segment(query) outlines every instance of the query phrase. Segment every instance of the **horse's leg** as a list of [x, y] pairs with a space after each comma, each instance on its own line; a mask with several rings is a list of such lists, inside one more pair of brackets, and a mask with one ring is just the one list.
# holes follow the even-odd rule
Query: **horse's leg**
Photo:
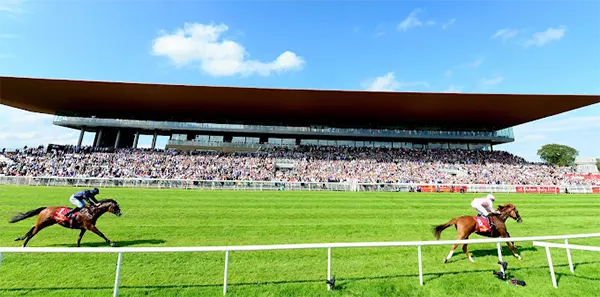
[[[474, 261], [471, 256], [468, 252], [468, 244], [463, 244], [463, 251], [467, 257], [471, 262], [475, 262]], [[468, 235], [467, 237], [464, 239], [468, 239]]]
[[109, 240], [103, 233], [99, 231], [95, 225], [90, 224], [89, 226], [86, 226], [87, 229], [93, 232], [105, 240], [110, 246], [114, 246], [114, 243]]
[[86, 232], [86, 229], [84, 228], [82, 229], [81, 230], [78, 238], [76, 247], [80, 247], [80, 243], [82, 238]]
[[[474, 232], [475, 228], [475, 220], [467, 221], [463, 220], [459, 220], [456, 224], [456, 228], [458, 233], [457, 236], [457, 240], [463, 240], [469, 238], [470, 234]], [[454, 244], [452, 248], [448, 255], [444, 260], [444, 263], [447, 263], [452, 256], [459, 244]], [[467, 251], [467, 244], [463, 244], [463, 250], [466, 254], [470, 261], [474, 262]]]
[[35, 226], [33, 227], [24, 235], [15, 239], [14, 241], [18, 241], [23, 240], [29, 236], [30, 236], [33, 231], [35, 228]]
[[454, 244], [451, 249], [447, 257], [444, 259], [444, 263], [447, 263], [450, 258], [451, 258], [454, 252], [458, 246], [458, 244]]
[[[522, 260], [522, 257], [517, 253], [513, 242], [506, 242], [512, 252], [514, 256], [520, 260]], [[500, 231], [502, 239], [503, 238], [508, 238], [510, 237], [507, 231], [506, 230], [501, 230], [503, 231]]]
[[[461, 225], [459, 229], [457, 224], [457, 227], [458, 233], [457, 240], [462, 240], [468, 238], [469, 236], [468, 232], [466, 232]], [[447, 257], [447, 258], [444, 259], [444, 263], [447, 263], [448, 261], [452, 256], [459, 244], [454, 244], [451, 249]], [[464, 250], [466, 254], [466, 245], [463, 246], [463, 252]], [[473, 260], [468, 255], [468, 254], [467, 255], [471, 261]]]
[[22, 247], [26, 247], [27, 244], [32, 237], [33, 237], [43, 229], [50, 226], [54, 224], [54, 222], [50, 221], [43, 221], [42, 224], [40, 224], [36, 225], [30, 235], [25, 238], [25, 242], [23, 243]]
[[50, 215], [47, 214], [47, 210], [44, 211], [42, 211], [38, 217], [36, 224], [33, 228], [28, 234], [25, 238], [25, 242], [23, 243], [22, 247], [26, 247], [26, 246], [30, 239], [43, 229], [53, 225], [57, 222], [53, 220]]
[[[506, 233], [509, 238], [510, 236], [510, 234], [507, 230]], [[511, 242], [513, 245], [514, 247], [515, 243], [513, 242]]]

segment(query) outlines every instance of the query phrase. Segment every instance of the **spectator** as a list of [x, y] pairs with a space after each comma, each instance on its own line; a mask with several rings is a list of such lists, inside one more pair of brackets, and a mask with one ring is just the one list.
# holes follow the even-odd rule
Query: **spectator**
[[[585, 184], [600, 184], [598, 180], [578, 180], [568, 178], [565, 174], [575, 172], [571, 168], [551, 166], [547, 164], [526, 162], [524, 159], [502, 151], [490, 151], [451, 149], [403, 149], [304, 145], [291, 147], [284, 146], [262, 149], [256, 153], [196, 152], [192, 154], [168, 150], [91, 148], [93, 147], [53, 146], [46, 150], [42, 148], [31, 148], [13, 153], [4, 153], [13, 163], [0, 162], [0, 175], [13, 176], [37, 176], [172, 179], [203, 180], [278, 181], [301, 182], [347, 182], [378, 183], [414, 183], [542, 185]], [[290, 170], [279, 170], [275, 163], [283, 158], [294, 165]]]

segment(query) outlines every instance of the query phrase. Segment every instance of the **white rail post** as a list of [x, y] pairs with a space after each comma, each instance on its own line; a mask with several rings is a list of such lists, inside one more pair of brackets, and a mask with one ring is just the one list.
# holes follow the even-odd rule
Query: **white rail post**
[[118, 253], [118, 260], [116, 270], [115, 282], [113, 294], [113, 297], [117, 297], [118, 295], [118, 291], [120, 275], [120, 271], [122, 262], [122, 253]]
[[227, 291], [228, 272], [229, 255], [229, 251], [226, 251], [225, 258], [224, 278], [223, 294], [226, 295]]
[[557, 284], [554, 271], [552, 259], [549, 247], [545, 247], [548, 261], [549, 268], [554, 288], [557, 288]]
[[[328, 281], [331, 280], [331, 247], [329, 247], [328, 250], [328, 274], [327, 279]], [[329, 283], [327, 284], [328, 290], [331, 290], [331, 285]]]
[[[568, 261], [570, 269], [571, 272], [574, 273], [574, 268], [572, 260], [572, 255], [571, 257], [570, 249], [568, 248], [566, 248], [567, 258], [568, 256]], [[565, 239], [565, 245], [568, 245], [568, 239]]]
[[[502, 251], [500, 242], [497, 242], [497, 246], [498, 258], [501, 263], [503, 260], [502, 255]], [[505, 273], [504, 268], [502, 264], [500, 264], [500, 270], [504, 275]]]
[[423, 286], [423, 279], [422, 262], [422, 254], [421, 245], [419, 245], [418, 248], [418, 258], [419, 274], [420, 286]]

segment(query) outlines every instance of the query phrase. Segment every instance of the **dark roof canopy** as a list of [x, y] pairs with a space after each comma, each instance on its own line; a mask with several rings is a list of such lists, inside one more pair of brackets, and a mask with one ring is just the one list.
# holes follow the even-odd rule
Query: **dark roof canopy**
[[432, 127], [450, 129], [495, 130], [513, 126], [600, 102], [600, 95], [532, 95], [388, 92], [285, 89], [170, 85], [27, 78], [0, 77], [0, 104], [42, 113], [86, 117], [181, 121], [295, 126], [322, 125], [336, 127], [361, 127], [384, 128], [396, 127], [415, 128]]

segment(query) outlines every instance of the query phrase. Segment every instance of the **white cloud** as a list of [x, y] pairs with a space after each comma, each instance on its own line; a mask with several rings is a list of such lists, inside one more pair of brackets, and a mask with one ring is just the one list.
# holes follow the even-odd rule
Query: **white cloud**
[[28, 112], [21, 114], [23, 115], [9, 117], [9, 120], [11, 124], [17, 124], [15, 125], [26, 124], [33, 124], [36, 122], [38, 122], [46, 120], [52, 120], [52, 116], [50, 115], [35, 113]]
[[396, 80], [394, 72], [389, 72], [382, 76], [371, 79], [364, 83], [365, 89], [371, 91], [395, 91], [406, 88], [413, 87], [427, 87], [431, 86], [426, 82], [419, 81], [411, 82], [403, 82]]
[[538, 131], [549, 132], [571, 131], [594, 130], [600, 130], [600, 116], [579, 116], [577, 117], [570, 117], [565, 119], [549, 122], [543, 125], [540, 125], [537, 129]]
[[523, 136], [518, 138], [518, 141], [521, 142], [536, 142], [547, 139], [548, 137], [547, 135], [543, 134], [527, 134]]
[[454, 85], [450, 85], [449, 88], [443, 91], [445, 93], [461, 93], [462, 91], [462, 87], [458, 87]]
[[406, 31], [412, 28], [420, 27], [425, 25], [430, 26], [434, 25], [437, 23], [436, 22], [432, 20], [424, 21], [420, 19], [418, 15], [420, 14], [421, 10], [419, 9], [414, 9], [399, 25], [398, 23], [397, 29], [400, 31]]
[[485, 85], [495, 85], [500, 83], [503, 82], [504, 78], [501, 76], [495, 76], [495, 77], [488, 79], [485, 78], [481, 79], [481, 83]]
[[211, 24], [185, 23], [183, 28], [177, 30], [171, 34], [165, 34], [153, 40], [152, 53], [157, 56], [164, 56], [168, 58], [178, 66], [199, 65], [202, 70], [211, 76], [225, 76], [242, 75], [246, 76], [256, 74], [263, 76], [282, 72], [302, 69], [305, 63], [303, 58], [290, 51], [285, 51], [274, 60], [270, 62], [264, 62], [248, 59], [249, 54], [242, 45], [234, 41], [225, 39], [222, 35], [230, 28], [223, 24], [215, 25]]
[[447, 22], [442, 25], [442, 29], [444, 29], [444, 30], [448, 28], [454, 24], [456, 20], [457, 19], [453, 18], [451, 19]]
[[504, 28], [497, 31], [492, 37], [492, 39], [494, 39], [498, 38], [503, 40], [504, 41], [505, 41], [512, 38], [516, 36], [519, 32], [518, 30], [508, 28]]
[[474, 61], [463, 64], [462, 66], [466, 67], [475, 68], [479, 67], [483, 62], [484, 60], [483, 58], [479, 58]]
[[34, 113], [2, 105], [0, 105], [0, 148], [21, 148], [25, 146], [34, 147], [32, 146], [46, 145], [50, 143], [59, 144], [76, 144], [80, 133], [71, 129], [56, 126], [52, 124], [53, 116], [44, 114]]
[[3, 12], [13, 14], [22, 13], [24, 12], [23, 7], [22, 9], [23, 3], [27, 0], [0, 0], [0, 13]]
[[570, 146], [580, 151], [580, 157], [600, 157], [600, 139], [597, 134], [600, 129], [600, 103], [595, 105], [576, 110], [570, 111], [564, 114], [549, 117], [520, 125], [514, 127], [515, 142], [501, 145], [496, 149], [507, 150], [522, 156], [527, 157], [532, 160], [540, 160], [536, 154], [537, 150], [543, 145], [549, 143], [558, 143]]
[[553, 41], [561, 40], [565, 36], [566, 29], [563, 25], [555, 28], [549, 28], [544, 31], [534, 33], [529, 39], [524, 42], [524, 47], [535, 46], [543, 46]]
[[478, 68], [484, 61], [484, 59], [483, 58], [479, 58], [473, 61], [461, 64], [457, 66], [451, 67], [452, 68], [446, 70], [444, 73], [445, 76], [448, 77], [452, 76], [454, 74], [454, 70], [460, 68]]
[[388, 26], [387, 25], [383, 23], [379, 23], [375, 28], [373, 31], [373, 36], [376, 37], [380, 37], [385, 35], [388, 28], [387, 28]]

